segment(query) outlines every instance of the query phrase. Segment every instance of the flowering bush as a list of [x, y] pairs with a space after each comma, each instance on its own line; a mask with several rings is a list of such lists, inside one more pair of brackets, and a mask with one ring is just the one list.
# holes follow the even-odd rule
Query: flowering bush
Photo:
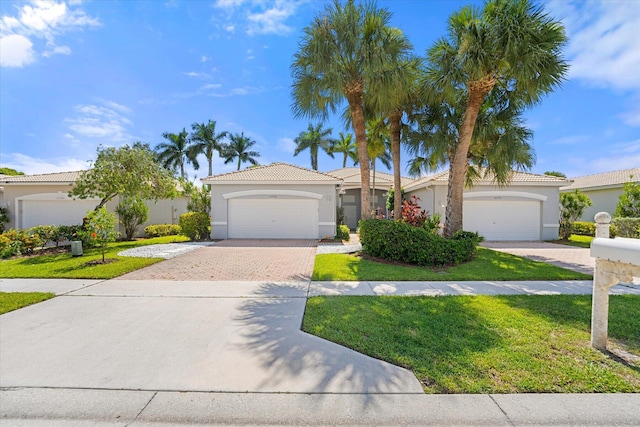
[[105, 251], [108, 243], [114, 241], [118, 238], [118, 234], [115, 229], [117, 223], [117, 219], [113, 213], [108, 212], [106, 208], [102, 207], [103, 208], [90, 212], [87, 216], [82, 232], [79, 233], [84, 241], [101, 248], [102, 256], [102, 262], [105, 263]]
[[417, 227], [422, 227], [427, 219], [427, 214], [425, 210], [422, 210], [418, 203], [420, 199], [416, 196], [412, 196], [407, 200], [403, 201], [402, 212], [402, 221], [410, 225]]
[[0, 234], [0, 258], [7, 258], [15, 255], [32, 254], [34, 249], [39, 246], [42, 245], [43, 241], [38, 234], [34, 234], [22, 229], [11, 229]]

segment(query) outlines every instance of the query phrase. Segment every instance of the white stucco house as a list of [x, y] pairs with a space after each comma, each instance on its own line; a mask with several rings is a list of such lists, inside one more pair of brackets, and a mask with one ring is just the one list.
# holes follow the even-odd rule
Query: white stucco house
[[560, 188], [561, 193], [571, 192], [578, 190], [588, 196], [593, 205], [585, 209], [580, 219], [582, 221], [593, 222], [595, 214], [599, 212], [607, 212], [613, 216], [616, 209], [619, 197], [623, 192], [624, 183], [631, 182], [640, 183], [640, 168], [635, 168], [571, 178], [572, 184]]
[[[345, 223], [355, 230], [360, 213], [360, 176], [358, 168], [346, 168], [323, 173], [284, 163], [274, 164], [203, 178], [203, 183], [211, 185], [212, 205], [211, 237], [215, 239], [244, 238], [319, 238], [336, 235], [336, 207], [344, 208]], [[557, 238], [559, 225], [559, 188], [568, 184], [567, 180], [551, 176], [519, 172], [514, 172], [509, 186], [499, 186], [488, 176], [464, 192], [464, 230], [477, 231], [488, 240], [552, 240]], [[446, 202], [448, 171], [418, 179], [402, 178], [406, 197], [414, 195], [420, 198], [421, 207], [431, 213], [439, 213], [443, 216]], [[376, 172], [376, 207], [384, 207], [388, 190], [392, 187], [393, 177], [389, 174]]]

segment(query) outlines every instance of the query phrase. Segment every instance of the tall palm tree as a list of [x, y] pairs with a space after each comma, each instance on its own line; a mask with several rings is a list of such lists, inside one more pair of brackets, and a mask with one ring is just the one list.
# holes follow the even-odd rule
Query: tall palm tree
[[256, 166], [258, 163], [255, 157], [260, 157], [259, 153], [255, 151], [248, 151], [256, 142], [249, 138], [244, 136], [244, 132], [239, 134], [236, 133], [229, 136], [230, 141], [223, 153], [223, 157], [225, 158], [225, 164], [233, 162], [236, 158], [238, 159], [237, 166], [237, 170], [240, 170], [241, 164], [248, 162]]
[[382, 98], [388, 95], [388, 86], [384, 83], [389, 81], [395, 67], [389, 67], [410, 50], [411, 46], [407, 39], [398, 31], [389, 31], [390, 11], [378, 8], [374, 1], [358, 5], [352, 0], [342, 5], [339, 0], [334, 0], [333, 4], [326, 7], [305, 30], [291, 67], [293, 76], [292, 94], [294, 99], [292, 108], [295, 115], [326, 119], [330, 113], [334, 113], [343, 100], [347, 102], [355, 135], [361, 174], [361, 194], [362, 218], [369, 218], [369, 211], [363, 208], [370, 205], [370, 175], [363, 102], [365, 92], [371, 92]]
[[543, 96], [559, 86], [564, 79], [569, 65], [561, 58], [561, 50], [567, 40], [562, 23], [555, 21], [529, 0], [488, 0], [481, 11], [468, 6], [452, 14], [449, 20], [448, 37], [439, 39], [427, 53], [430, 64], [428, 71], [428, 84], [441, 91], [448, 102], [454, 105], [455, 92], [460, 89], [466, 90], [464, 112], [459, 127], [455, 148], [450, 157], [449, 180], [444, 235], [449, 237], [456, 231], [462, 229], [463, 194], [468, 164], [468, 155], [478, 115], [487, 96], [496, 88], [501, 90], [505, 102], [515, 103], [525, 107], [539, 103]]
[[168, 141], [159, 144], [154, 148], [157, 153], [158, 160], [162, 166], [174, 172], [179, 169], [181, 178], [186, 179], [184, 167], [186, 163], [191, 163], [196, 170], [199, 169], [199, 164], [196, 158], [190, 148], [190, 144], [187, 132], [184, 127], [181, 132], [177, 134], [166, 132], [161, 135]]
[[207, 124], [203, 123], [193, 123], [190, 139], [192, 141], [191, 150], [194, 155], [204, 154], [208, 162], [208, 176], [213, 176], [212, 168], [213, 156], [216, 151], [219, 155], [224, 151], [225, 145], [222, 140], [229, 134], [225, 131], [216, 134], [216, 121], [209, 120]]
[[353, 135], [349, 133], [346, 135], [342, 132], [339, 133], [340, 136], [335, 142], [332, 148], [332, 153], [339, 153], [343, 154], [343, 160], [342, 167], [346, 169], [347, 158], [351, 159], [354, 163], [354, 166], [358, 161], [358, 156], [355, 144], [353, 140]]
[[332, 129], [323, 129], [321, 123], [320, 123], [314, 127], [310, 122], [307, 131], [302, 131], [294, 141], [297, 146], [294, 153], [294, 157], [308, 148], [310, 152], [311, 164], [313, 170], [318, 170], [318, 154], [319, 148], [323, 149], [332, 159], [333, 157], [332, 148], [334, 144], [334, 140], [330, 136], [332, 132]]
[[[390, 138], [389, 129], [380, 117], [368, 120], [366, 125], [368, 144], [367, 148], [370, 160], [373, 177], [372, 182], [372, 197], [375, 197], [376, 181], [376, 165], [378, 158], [387, 168], [391, 168], [391, 157], [389, 152], [390, 144]], [[370, 208], [372, 211], [375, 207], [373, 203]]]

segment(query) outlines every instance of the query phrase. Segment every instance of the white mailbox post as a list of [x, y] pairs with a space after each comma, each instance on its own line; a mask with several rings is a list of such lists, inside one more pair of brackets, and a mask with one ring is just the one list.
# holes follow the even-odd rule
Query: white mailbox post
[[591, 243], [591, 256], [596, 258], [593, 285], [591, 333], [591, 344], [595, 349], [606, 350], [608, 335], [608, 321], [609, 289], [619, 283], [631, 283], [634, 276], [640, 277], [640, 239], [620, 238], [608, 239], [610, 215], [605, 213], [597, 213], [596, 218], [596, 227], [601, 226], [598, 230], [603, 232], [596, 234], [596, 238]]

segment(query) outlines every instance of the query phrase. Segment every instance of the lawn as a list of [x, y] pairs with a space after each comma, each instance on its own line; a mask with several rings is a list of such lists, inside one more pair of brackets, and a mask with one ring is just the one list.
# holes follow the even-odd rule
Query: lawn
[[109, 279], [147, 266], [163, 260], [156, 258], [123, 257], [116, 255], [121, 251], [139, 246], [186, 241], [190, 239], [183, 236], [168, 236], [134, 241], [117, 242], [109, 244], [104, 257], [118, 260], [107, 264], [87, 265], [89, 261], [101, 260], [102, 256], [100, 249], [85, 249], [82, 257], [72, 257], [70, 252], [52, 255], [35, 255], [27, 257], [0, 261], [0, 278], [71, 278], [94, 279]]
[[427, 393], [587, 393], [640, 392], [640, 362], [628, 354], [640, 357], [640, 295], [611, 296], [609, 324], [610, 349], [627, 351], [625, 360], [593, 349], [589, 346], [591, 303], [590, 296], [518, 296], [389, 297], [350, 296], [334, 297], [313, 297], [308, 300], [303, 325], [304, 331], [413, 371]]
[[316, 256], [312, 280], [323, 281], [374, 281], [385, 280], [408, 281], [440, 281], [491, 280], [495, 281], [504, 280], [590, 280], [592, 276], [540, 262], [530, 260], [513, 255], [484, 248], [478, 248], [478, 256], [470, 262], [442, 269], [431, 269], [422, 267], [390, 264], [364, 259], [353, 255], [339, 254], [324, 254]]
[[590, 248], [591, 242], [595, 238], [591, 236], [575, 235], [571, 235], [569, 240], [560, 240], [550, 241], [553, 243], [561, 244], [571, 246], [585, 248]]
[[14, 310], [46, 300], [54, 297], [56, 295], [52, 293], [31, 292], [27, 293], [19, 292], [0, 292], [0, 315]]

